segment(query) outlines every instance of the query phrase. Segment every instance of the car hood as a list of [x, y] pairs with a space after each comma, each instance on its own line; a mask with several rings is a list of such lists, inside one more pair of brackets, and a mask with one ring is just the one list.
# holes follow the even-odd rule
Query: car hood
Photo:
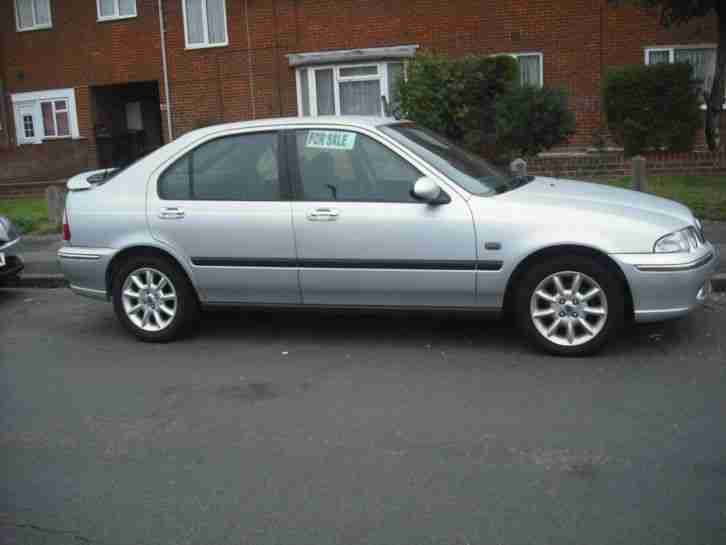
[[536, 177], [533, 181], [511, 193], [513, 198], [534, 199], [543, 204], [549, 204], [560, 207], [614, 214], [620, 216], [634, 216], [646, 221], [661, 223], [683, 227], [694, 223], [694, 217], [689, 208], [677, 202], [645, 193], [601, 184], [544, 177]]
[[694, 224], [695, 220], [690, 210], [679, 203], [647, 194], [599, 184], [543, 177], [538, 177], [530, 182], [514, 190], [489, 198], [474, 198], [470, 203], [483, 240], [505, 241], [526, 240], [535, 248], [557, 244], [571, 244], [584, 245], [612, 253], [650, 253], [656, 240], [666, 234]]

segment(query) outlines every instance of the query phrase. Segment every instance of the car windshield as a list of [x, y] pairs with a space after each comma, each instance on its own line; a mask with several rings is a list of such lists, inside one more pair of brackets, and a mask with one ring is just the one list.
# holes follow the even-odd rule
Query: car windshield
[[447, 139], [427, 129], [418, 126], [412, 123], [397, 123], [378, 127], [381, 131], [411, 151], [444, 174], [453, 181], [471, 193], [482, 196], [487, 196], [501, 193], [509, 190], [519, 185], [512, 177], [505, 174], [482, 158], [465, 150]]

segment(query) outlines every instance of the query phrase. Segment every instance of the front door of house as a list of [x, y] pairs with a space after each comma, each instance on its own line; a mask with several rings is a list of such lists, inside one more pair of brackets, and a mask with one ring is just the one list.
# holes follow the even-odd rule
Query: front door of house
[[39, 142], [42, 138], [41, 132], [40, 115], [36, 103], [30, 103], [26, 104], [20, 104], [16, 106], [16, 125], [20, 130], [17, 131], [18, 135], [18, 144], [26, 144]]

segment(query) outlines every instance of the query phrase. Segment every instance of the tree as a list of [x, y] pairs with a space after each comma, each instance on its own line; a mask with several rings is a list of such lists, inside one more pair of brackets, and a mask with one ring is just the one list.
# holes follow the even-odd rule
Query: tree
[[416, 56], [409, 62], [406, 81], [400, 81], [397, 91], [402, 116], [430, 129], [437, 131], [477, 152], [481, 150], [482, 145], [488, 135], [496, 133], [494, 109], [497, 98], [515, 87], [519, 72], [516, 60], [508, 56], [493, 57], [485, 55], [471, 55], [459, 58], [450, 58], [443, 55], [424, 53]]
[[718, 22], [718, 41], [715, 73], [711, 89], [703, 92], [706, 106], [705, 121], [705, 135], [709, 150], [714, 151], [720, 147], [720, 118], [724, 103], [726, 99], [725, 93], [726, 71], [726, 1], [722, 0], [608, 0], [612, 5], [634, 4], [644, 8], [660, 8], [660, 23], [667, 28], [673, 26], [687, 23], [694, 19], [700, 18], [715, 14]]

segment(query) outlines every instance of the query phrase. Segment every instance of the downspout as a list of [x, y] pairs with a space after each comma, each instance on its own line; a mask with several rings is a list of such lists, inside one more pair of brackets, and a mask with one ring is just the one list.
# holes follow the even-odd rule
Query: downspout
[[163, 0], [158, 0], [160, 39], [163, 77], [164, 83], [164, 90], [166, 105], [166, 109], [168, 136], [168, 140], [170, 143], [174, 139], [172, 123], [171, 100], [168, 73], [166, 50], [165, 35], [163, 4]]
[[256, 119], [256, 112], [254, 92], [255, 92], [254, 83], [254, 74], [252, 62], [252, 49], [249, 19], [248, 1], [246, 0], [244, 2], [245, 16], [246, 30], [248, 49], [248, 72], [250, 91], [251, 109], [252, 119]]

